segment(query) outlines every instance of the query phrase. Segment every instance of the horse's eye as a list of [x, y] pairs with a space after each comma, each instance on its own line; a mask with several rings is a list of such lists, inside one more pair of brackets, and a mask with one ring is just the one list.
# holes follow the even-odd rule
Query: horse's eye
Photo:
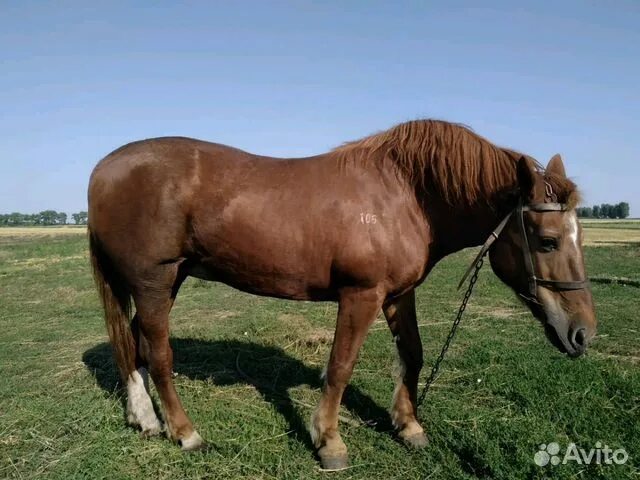
[[552, 237], [542, 237], [540, 242], [541, 246], [541, 250], [544, 252], [550, 252], [557, 249], [558, 245], [558, 242], [556, 238]]

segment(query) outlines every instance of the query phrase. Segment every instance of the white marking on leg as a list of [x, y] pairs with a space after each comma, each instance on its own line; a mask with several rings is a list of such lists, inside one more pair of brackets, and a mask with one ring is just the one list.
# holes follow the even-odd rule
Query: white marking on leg
[[320, 378], [321, 382], [326, 383], [326, 381], [328, 365], [325, 365], [320, 375]]
[[309, 425], [309, 430], [313, 445], [317, 448], [321, 447], [320, 443], [321, 437], [321, 432], [318, 426], [318, 417], [320, 406], [319, 404], [314, 411], [311, 417]]
[[143, 432], [151, 435], [159, 433], [162, 428], [153, 408], [152, 402], [148, 392], [148, 377], [146, 369], [142, 367], [130, 373], [127, 384], [127, 417], [130, 424], [136, 426], [140, 426]]

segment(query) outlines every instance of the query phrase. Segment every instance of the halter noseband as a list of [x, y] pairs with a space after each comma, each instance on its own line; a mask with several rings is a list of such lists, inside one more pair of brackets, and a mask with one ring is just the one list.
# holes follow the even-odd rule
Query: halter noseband
[[[574, 281], [560, 281], [541, 278], [537, 276], [524, 221], [524, 212], [529, 211], [541, 213], [554, 212], [558, 211], [562, 212], [570, 210], [566, 203], [558, 203], [557, 198], [549, 183], [545, 182], [545, 203], [533, 203], [525, 205], [520, 199], [517, 207], [507, 215], [490, 235], [483, 245], [480, 251], [464, 275], [458, 286], [459, 289], [471, 272], [497, 239], [507, 224], [512, 215], [516, 215], [521, 234], [524, 241], [523, 257], [528, 283], [528, 295], [518, 293], [521, 297], [538, 304], [537, 291], [538, 285], [557, 291], [561, 291], [585, 289], [589, 286], [589, 279]], [[551, 201], [546, 202], [547, 198]]]

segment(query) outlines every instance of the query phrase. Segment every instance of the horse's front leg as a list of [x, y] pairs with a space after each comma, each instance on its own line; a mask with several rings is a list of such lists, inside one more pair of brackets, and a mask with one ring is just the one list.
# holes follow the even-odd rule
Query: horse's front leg
[[417, 324], [415, 305], [415, 291], [411, 290], [400, 297], [385, 304], [383, 310], [389, 326], [396, 342], [399, 364], [397, 374], [397, 382], [390, 412], [392, 421], [398, 432], [399, 437], [410, 446], [419, 448], [427, 445], [427, 439], [422, 428], [417, 420], [417, 385], [419, 376], [423, 363], [423, 352]]
[[321, 400], [311, 419], [310, 429], [313, 442], [317, 449], [323, 469], [339, 469], [348, 466], [347, 449], [338, 432], [338, 416], [342, 395], [351, 376], [358, 353], [369, 327], [374, 320], [381, 307], [383, 296], [378, 289], [346, 289], [340, 295], [338, 316], [333, 344], [325, 376]]

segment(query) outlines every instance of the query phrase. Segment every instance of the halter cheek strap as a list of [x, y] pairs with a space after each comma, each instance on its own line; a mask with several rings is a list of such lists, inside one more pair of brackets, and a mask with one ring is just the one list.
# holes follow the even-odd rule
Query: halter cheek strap
[[[566, 204], [557, 202], [541, 203], [533, 203], [524, 205], [521, 200], [516, 209], [508, 214], [499, 224], [482, 246], [480, 251], [462, 278], [458, 286], [458, 290], [468, 277], [480, 260], [481, 260], [504, 229], [512, 215], [515, 213], [519, 227], [523, 240], [523, 259], [527, 275], [528, 287], [528, 295], [519, 295], [535, 303], [539, 303], [537, 296], [537, 286], [542, 286], [555, 291], [563, 291], [584, 289], [589, 287], [589, 280], [585, 279], [576, 281], [562, 281], [539, 278], [535, 273], [536, 269], [531, 251], [525, 224], [524, 219], [524, 212], [529, 211], [541, 213], [552, 212], [558, 211], [563, 212], [569, 210]], [[555, 200], [555, 195], [552, 194], [548, 196]]]
[[529, 294], [537, 300], [537, 285], [543, 286], [550, 289], [558, 291], [575, 290], [586, 288], [589, 284], [588, 279], [576, 281], [562, 281], [545, 279], [537, 277], [535, 273], [535, 268], [524, 221], [524, 211], [529, 211], [542, 213], [558, 211], [563, 212], [568, 210], [567, 205], [563, 203], [551, 202], [549, 203], [536, 203], [525, 205], [520, 204], [517, 208], [520, 228], [524, 241], [525, 246], [523, 253], [525, 268], [527, 272], [528, 280]]

